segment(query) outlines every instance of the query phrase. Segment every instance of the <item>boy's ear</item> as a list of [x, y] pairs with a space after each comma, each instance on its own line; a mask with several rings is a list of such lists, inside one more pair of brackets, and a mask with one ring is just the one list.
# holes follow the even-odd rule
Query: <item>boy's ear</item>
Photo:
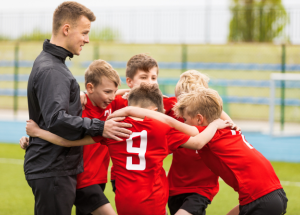
[[131, 78], [127, 77], [126, 78], [126, 82], [128, 86], [128, 87], [132, 88], [133, 86], [133, 80]]
[[197, 124], [198, 126], [202, 125], [204, 121], [204, 117], [200, 114], [198, 114], [196, 115], [197, 119]]
[[86, 85], [86, 89], [89, 94], [93, 93], [94, 91], [94, 87], [92, 83], [87, 83]]

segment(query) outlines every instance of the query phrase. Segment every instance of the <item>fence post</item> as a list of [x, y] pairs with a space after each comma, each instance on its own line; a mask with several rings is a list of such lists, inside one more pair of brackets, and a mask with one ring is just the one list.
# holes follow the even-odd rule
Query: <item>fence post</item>
[[19, 65], [19, 43], [16, 43], [14, 53], [14, 114], [17, 115], [18, 105], [18, 81]]
[[[281, 131], [285, 130], [284, 129], [284, 127], [285, 115], [284, 117], [285, 109], [285, 82], [283, 79], [281, 82], [281, 109], [280, 107], [281, 115], [280, 121], [281, 123]], [[285, 73], [286, 55], [286, 48], [285, 44], [282, 44], [282, 60], [281, 73]]]
[[187, 69], [187, 46], [186, 44], [182, 44], [181, 47], [182, 47], [181, 51], [182, 51], [181, 55], [182, 53], [181, 60], [182, 60], [181, 65], [181, 71], [182, 73], [186, 71]]

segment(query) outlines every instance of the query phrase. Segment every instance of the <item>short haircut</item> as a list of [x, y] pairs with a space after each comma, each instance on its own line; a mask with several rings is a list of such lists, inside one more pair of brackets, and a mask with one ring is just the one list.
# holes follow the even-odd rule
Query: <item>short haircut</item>
[[87, 83], [92, 83], [94, 86], [95, 87], [100, 84], [101, 84], [102, 78], [102, 77], [106, 77], [110, 80], [113, 81], [116, 87], [120, 85], [121, 84], [121, 80], [118, 73], [113, 68], [110, 64], [103, 60], [99, 60], [94, 60], [89, 66], [85, 72], [85, 86], [87, 86]]
[[76, 21], [82, 16], [84, 16], [90, 20], [92, 22], [96, 20], [96, 17], [92, 11], [83, 5], [74, 1], [65, 1], [56, 8], [53, 15], [53, 20], [52, 31], [55, 36], [58, 32], [59, 28], [66, 22], [70, 23], [68, 24], [76, 25]]
[[141, 107], [142, 108], [147, 108], [153, 105], [157, 107], [157, 111], [163, 113], [164, 113], [163, 100], [163, 96], [157, 84], [153, 84], [141, 83], [140, 86], [135, 87], [130, 91], [128, 99], [128, 105], [132, 106], [137, 105]]
[[200, 87], [203, 87], [208, 88], [209, 77], [202, 73], [195, 70], [188, 70], [180, 75], [180, 78], [175, 88], [176, 95], [180, 95], [182, 93], [187, 93], [195, 90]]
[[157, 61], [148, 55], [144, 54], [140, 54], [132, 56], [127, 63], [126, 72], [126, 77], [133, 79], [136, 74], [138, 70], [143, 70], [141, 71], [149, 72], [152, 68], [157, 67], [158, 70], [158, 66]]
[[209, 123], [210, 123], [214, 120], [220, 118], [222, 111], [223, 104], [222, 100], [217, 91], [207, 88], [201, 87], [197, 89], [188, 93], [184, 93], [179, 96], [179, 99], [177, 103], [174, 107], [173, 109], [178, 116], [182, 117], [185, 110], [187, 114], [187, 115], [193, 118], [198, 114], [200, 114], [205, 117], [208, 122]]

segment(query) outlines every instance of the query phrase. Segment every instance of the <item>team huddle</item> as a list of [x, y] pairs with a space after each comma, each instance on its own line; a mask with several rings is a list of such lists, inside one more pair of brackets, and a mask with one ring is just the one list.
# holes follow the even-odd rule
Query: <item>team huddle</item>
[[[47, 209], [42, 204], [58, 205], [58, 210], [51, 214], [68, 214], [73, 203], [76, 207], [76, 215], [101, 214], [111, 215], [116, 214], [103, 192], [106, 188], [110, 159], [113, 165], [110, 170], [110, 176], [115, 198], [117, 213], [121, 215], [163, 215], [167, 213], [167, 203], [171, 214], [182, 215], [186, 214], [205, 215], [207, 207], [219, 190], [219, 179], [221, 178], [239, 194], [239, 204], [230, 211], [229, 215], [269, 214], [280, 215], [286, 213], [287, 198], [278, 178], [270, 162], [248, 142], [240, 130], [223, 110], [223, 104], [218, 92], [208, 87], [209, 77], [195, 70], [188, 70], [181, 75], [175, 89], [175, 97], [163, 96], [158, 85], [159, 66], [156, 60], [145, 54], [136, 54], [128, 60], [126, 70], [126, 80], [129, 90], [117, 90], [121, 82], [118, 72], [104, 60], [94, 60], [85, 71], [85, 92], [79, 95], [79, 86], [73, 76], [65, 77], [70, 86], [58, 86], [45, 93], [40, 91], [46, 86], [36, 84], [43, 78], [53, 77], [48, 72], [54, 66], [47, 62], [34, 67], [37, 72], [31, 74], [29, 82], [34, 90], [29, 92], [28, 103], [35, 102], [34, 108], [30, 108], [32, 119], [27, 121], [26, 131], [30, 138], [22, 137], [20, 141], [21, 148], [26, 149], [24, 170], [27, 180], [35, 196], [35, 214], [46, 214]], [[121, 133], [130, 131], [129, 136], [110, 137], [100, 125], [114, 119], [123, 125], [130, 124], [127, 128], [118, 128]], [[68, 53], [46, 40], [41, 59], [51, 55], [58, 58], [68, 57]], [[64, 160], [47, 166], [47, 170], [40, 170], [36, 154], [42, 152], [50, 159]], [[69, 190], [55, 199], [39, 194], [38, 189], [48, 189], [44, 192], [53, 193], [53, 189]], [[163, 166], [163, 160], [171, 153], [173, 158], [170, 170], [167, 176]], [[55, 179], [54, 188], [44, 184], [52, 184], [47, 179], [72, 174], [71, 178]], [[69, 114], [79, 115], [81, 108], [79, 104], [83, 105], [82, 118], [72, 118]], [[66, 101], [69, 109], [62, 111], [58, 106]], [[55, 100], [53, 107], [45, 105], [47, 98]], [[54, 59], [57, 65], [64, 64], [64, 61]], [[59, 96], [67, 90], [70, 97]], [[63, 199], [68, 203], [68, 207], [59, 203]], [[48, 123], [45, 112], [51, 115]], [[72, 186], [77, 189], [73, 194], [70, 190]], [[54, 147], [57, 154], [51, 156]], [[34, 111], [41, 113], [34, 115]], [[43, 101], [40, 97], [46, 97]]]

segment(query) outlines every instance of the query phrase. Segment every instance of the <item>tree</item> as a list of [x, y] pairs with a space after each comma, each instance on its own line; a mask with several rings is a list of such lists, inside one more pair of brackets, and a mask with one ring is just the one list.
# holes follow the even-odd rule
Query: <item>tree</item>
[[280, 37], [285, 37], [284, 33], [284, 29], [289, 20], [285, 9], [280, 0], [232, 0], [233, 5], [231, 8], [232, 17], [230, 25], [229, 41], [233, 41], [235, 42], [239, 41], [244, 42], [272, 42], [275, 38]]

